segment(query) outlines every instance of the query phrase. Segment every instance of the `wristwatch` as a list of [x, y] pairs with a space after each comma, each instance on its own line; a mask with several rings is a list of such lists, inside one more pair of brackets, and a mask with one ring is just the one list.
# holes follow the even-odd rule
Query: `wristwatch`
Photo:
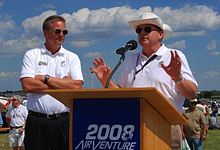
[[183, 78], [181, 74], [179, 78], [180, 79], [174, 80], [172, 80], [176, 83], [174, 84], [178, 84], [183, 81]]
[[44, 78], [44, 84], [48, 84], [47, 83], [50, 77], [49, 75], [45, 75]]

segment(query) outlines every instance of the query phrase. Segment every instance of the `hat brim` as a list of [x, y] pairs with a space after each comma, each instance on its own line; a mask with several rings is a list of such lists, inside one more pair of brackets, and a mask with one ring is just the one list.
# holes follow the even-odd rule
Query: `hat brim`
[[135, 31], [136, 29], [139, 25], [150, 24], [155, 25], [162, 29], [164, 33], [164, 39], [166, 39], [171, 36], [173, 31], [172, 32], [172, 28], [168, 25], [163, 23], [162, 27], [158, 22], [157, 22], [155, 18], [153, 19], [146, 19], [136, 20], [128, 22], [131, 28]]

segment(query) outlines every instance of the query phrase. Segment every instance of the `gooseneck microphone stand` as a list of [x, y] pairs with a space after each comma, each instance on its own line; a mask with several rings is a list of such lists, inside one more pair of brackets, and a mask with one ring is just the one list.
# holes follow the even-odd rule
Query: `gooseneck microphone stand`
[[105, 85], [105, 88], [108, 88], [109, 86], [110, 81], [112, 77], [115, 72], [119, 67], [124, 60], [125, 58], [125, 53], [124, 51], [121, 55], [120, 59], [115, 67], [110, 74], [107, 81]]
[[126, 45], [116, 50], [116, 53], [121, 55], [119, 62], [117, 64], [110, 74], [107, 81], [105, 85], [105, 88], [108, 88], [109, 86], [110, 81], [113, 75], [118, 68], [124, 60], [125, 58], [125, 54], [128, 50], [132, 50], [136, 49], [138, 45], [136, 41], [135, 40], [131, 40], [127, 42]]

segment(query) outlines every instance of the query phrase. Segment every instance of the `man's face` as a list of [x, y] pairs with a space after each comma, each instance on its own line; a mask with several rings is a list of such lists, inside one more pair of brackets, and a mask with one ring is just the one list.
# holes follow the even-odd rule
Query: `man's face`
[[13, 99], [12, 102], [12, 104], [14, 107], [18, 107], [20, 105], [20, 101], [16, 99]]
[[64, 22], [60, 21], [55, 21], [51, 23], [50, 28], [49, 30], [44, 32], [44, 35], [46, 39], [46, 42], [50, 44], [60, 46], [64, 43], [65, 37], [68, 32], [66, 29], [66, 26]]
[[163, 37], [163, 31], [161, 29], [154, 25], [148, 24], [143, 24], [145, 25], [141, 25], [137, 27], [136, 32], [138, 34], [138, 38], [140, 45], [144, 46], [145, 45], [152, 45], [156, 43], [161, 42], [161, 41]]
[[189, 105], [190, 110], [191, 109], [195, 109], [196, 107], [197, 102], [190, 102]]

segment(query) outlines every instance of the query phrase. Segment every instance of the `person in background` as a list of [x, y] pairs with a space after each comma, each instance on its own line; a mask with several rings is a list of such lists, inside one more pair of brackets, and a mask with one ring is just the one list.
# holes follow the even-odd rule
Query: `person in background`
[[204, 113], [206, 120], [206, 124], [205, 128], [207, 128], [205, 130], [207, 131], [205, 132], [208, 137], [208, 133], [209, 121], [209, 109], [207, 105], [207, 101], [203, 100], [205, 99], [199, 99], [201, 100], [196, 100], [198, 101], [196, 107]]
[[0, 129], [3, 125], [3, 120], [1, 112], [1, 109], [0, 111]]
[[206, 113], [206, 109], [204, 105], [204, 102], [201, 100], [197, 100], [197, 104], [196, 107], [201, 111], [204, 113]]
[[[189, 99], [195, 99], [197, 92], [197, 83], [194, 78], [191, 71], [185, 56], [181, 51], [173, 49], [167, 47], [163, 44], [163, 40], [173, 33], [171, 27], [163, 22], [160, 17], [152, 13], [144, 13], [139, 19], [131, 21], [128, 23], [137, 34], [138, 36], [138, 41], [142, 48], [142, 51], [137, 53], [133, 53], [128, 56], [123, 64], [122, 72], [120, 78], [120, 82], [116, 84], [113, 80], [109, 82], [109, 88], [114, 88], [151, 87], [155, 87], [169, 99], [172, 103], [179, 111], [181, 114], [185, 97]], [[91, 72], [95, 73], [97, 77], [104, 87], [111, 72], [110, 68], [105, 62], [102, 58], [98, 58], [93, 61], [94, 67], [90, 67]], [[171, 146], [173, 150], [181, 148], [182, 140], [182, 136], [181, 129], [179, 125], [175, 126], [172, 126], [171, 133], [172, 136], [171, 141]]]
[[209, 118], [209, 129], [211, 130], [216, 129], [220, 129], [220, 128], [217, 121], [216, 117], [212, 114], [211, 114]]
[[218, 108], [219, 110], [217, 102], [215, 101], [214, 100], [211, 104], [211, 109], [213, 116], [218, 117]]
[[6, 114], [6, 121], [9, 125], [10, 127], [9, 136], [9, 143], [11, 148], [12, 146], [13, 150], [24, 150], [24, 142], [23, 144], [25, 133], [25, 123], [27, 118], [28, 112], [26, 107], [21, 104], [22, 103], [22, 99], [17, 95], [14, 95], [12, 101], [12, 107], [10, 107]]
[[188, 121], [186, 125], [183, 125], [183, 137], [186, 138], [187, 141], [189, 146], [190, 146], [191, 150], [202, 150], [203, 148], [203, 142], [206, 138], [206, 121], [204, 113], [201, 111], [196, 107], [197, 103], [197, 99], [193, 99], [195, 100], [190, 100], [189, 107], [184, 113], [183, 111], [183, 115], [187, 120]]
[[66, 23], [65, 19], [61, 16], [56, 15], [52, 15], [45, 19], [42, 26], [44, 35], [45, 41], [44, 45], [40, 48], [35, 48], [30, 50], [26, 52], [24, 56], [20, 79], [23, 90], [27, 95], [27, 107], [29, 112], [26, 124], [25, 141], [24, 139], [25, 146], [25, 150], [69, 150], [69, 137], [68, 133], [69, 131], [69, 108], [62, 103], [58, 100], [49, 95], [41, 92], [44, 90], [53, 89], [78, 89], [82, 88], [83, 82], [83, 77], [81, 67], [81, 63], [78, 55], [66, 49], [62, 46], [68, 31], [66, 28]]

